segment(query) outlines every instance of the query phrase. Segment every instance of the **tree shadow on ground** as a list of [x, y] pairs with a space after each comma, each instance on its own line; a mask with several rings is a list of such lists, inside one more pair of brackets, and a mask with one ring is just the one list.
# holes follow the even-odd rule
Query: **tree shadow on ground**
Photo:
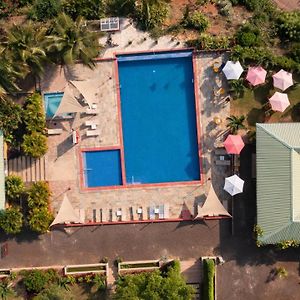
[[262, 105], [266, 103], [267, 102], [270, 95], [270, 91], [271, 91], [273, 87], [271, 79], [270, 81], [266, 82], [266, 84], [258, 86], [258, 87], [253, 88], [253, 94], [255, 101], [256, 101], [262, 104]]
[[254, 108], [250, 110], [247, 116], [247, 121], [250, 126], [255, 126], [257, 122], [258, 123], [264, 123], [265, 119], [265, 113], [263, 109]]
[[298, 103], [292, 107], [291, 112], [291, 117], [293, 122], [300, 122], [300, 103]]

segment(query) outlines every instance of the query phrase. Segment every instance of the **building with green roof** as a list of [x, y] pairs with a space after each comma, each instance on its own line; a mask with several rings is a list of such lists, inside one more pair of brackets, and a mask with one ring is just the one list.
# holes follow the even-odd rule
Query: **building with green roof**
[[291, 240], [300, 241], [300, 123], [276, 123], [272, 124], [256, 124], [257, 156], [256, 157], [257, 171], [257, 225], [262, 229], [263, 234], [257, 238], [261, 244], [276, 244], [282, 242]]
[[3, 133], [0, 129], [0, 210], [5, 208], [5, 165], [4, 158], [5, 160], [4, 146], [4, 142]]

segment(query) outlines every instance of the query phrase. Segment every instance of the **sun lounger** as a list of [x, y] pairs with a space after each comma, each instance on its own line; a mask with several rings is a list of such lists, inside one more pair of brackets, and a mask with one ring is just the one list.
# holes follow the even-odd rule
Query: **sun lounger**
[[48, 136], [49, 135], [58, 135], [62, 133], [63, 131], [63, 129], [61, 128], [57, 128], [55, 129], [47, 129]]
[[100, 132], [99, 130], [87, 130], [86, 132], [86, 136], [90, 137], [95, 136], [99, 136]]
[[169, 204], [164, 204], [164, 218], [167, 219], [169, 218]]
[[222, 159], [224, 160], [217, 159], [215, 162], [217, 166], [230, 166], [231, 165], [231, 161], [230, 160], [226, 160]]
[[146, 220], [148, 218], [147, 215], [147, 208], [145, 207], [141, 207], [142, 210], [141, 217], [142, 220]]
[[143, 220], [143, 211], [142, 207], [138, 207], [136, 211], [137, 217], [139, 220]]
[[94, 120], [88, 120], [85, 122], [85, 126], [91, 127], [92, 130], [95, 130], [99, 124], [99, 122]]
[[78, 144], [79, 140], [79, 132], [75, 130], [75, 131], [72, 132], [72, 141], [74, 145]]
[[136, 209], [133, 205], [130, 209], [130, 219], [132, 220], [136, 220], [137, 219], [136, 216], [137, 218], [136, 213]]
[[155, 220], [155, 208], [153, 207], [149, 207], [149, 219], [151, 220]]
[[107, 210], [102, 208], [101, 211], [101, 221], [103, 222], [107, 222], [108, 214], [107, 216], [108, 211]]
[[160, 205], [159, 208], [159, 219], [164, 219], [164, 205]]
[[97, 115], [99, 113], [98, 110], [97, 104], [92, 104], [91, 107], [90, 107], [86, 109], [86, 114], [89, 115]]

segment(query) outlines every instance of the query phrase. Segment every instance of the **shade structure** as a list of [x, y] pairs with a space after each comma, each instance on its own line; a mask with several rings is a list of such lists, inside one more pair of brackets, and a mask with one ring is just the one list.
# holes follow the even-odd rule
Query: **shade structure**
[[57, 215], [51, 224], [50, 227], [57, 224], [76, 223], [80, 223], [80, 219], [79, 217], [74, 210], [66, 194], [65, 194], [61, 205]]
[[235, 80], [239, 79], [242, 73], [243, 73], [243, 69], [239, 61], [235, 62], [231, 61], [227, 61], [223, 69], [222, 70], [228, 80]]
[[271, 77], [273, 77], [273, 83], [274, 87], [279, 89], [283, 91], [293, 85], [293, 83], [292, 74], [282, 69]]
[[250, 67], [248, 70], [247, 74], [246, 79], [251, 85], [255, 86], [261, 84], [265, 82], [266, 74], [267, 76], [267, 71], [260, 66], [256, 67]]
[[231, 217], [231, 216], [222, 204], [219, 199], [214, 190], [213, 186], [211, 186], [211, 187], [208, 194], [206, 199], [202, 207], [198, 206], [198, 213], [196, 217], [196, 218], [215, 217], [220, 217], [222, 216]]
[[235, 173], [235, 175], [225, 178], [225, 182], [224, 189], [226, 191], [232, 196], [243, 192], [244, 181], [238, 176]]
[[79, 101], [80, 96], [78, 92], [75, 88], [68, 83], [65, 87], [63, 96], [53, 118], [58, 115], [69, 113], [82, 112], [86, 111], [86, 107]]
[[224, 146], [228, 154], [240, 154], [241, 150], [243, 149], [245, 145], [240, 135], [228, 135], [228, 136], [224, 142]]
[[288, 95], [284, 93], [276, 92], [275, 93], [269, 100], [270, 104], [271, 104], [272, 110], [277, 111], [283, 112], [290, 104], [288, 97]]
[[70, 81], [71, 84], [75, 87], [76, 87], [79, 92], [83, 97], [86, 102], [91, 108], [92, 104], [96, 102], [96, 98], [98, 91], [97, 87], [98, 87], [99, 82], [98, 81], [100, 80], [86, 80], [82, 81]]

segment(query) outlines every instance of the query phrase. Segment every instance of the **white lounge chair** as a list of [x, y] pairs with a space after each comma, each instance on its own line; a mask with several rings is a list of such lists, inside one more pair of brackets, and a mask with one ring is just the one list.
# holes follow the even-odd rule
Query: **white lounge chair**
[[149, 207], [149, 218], [150, 220], [154, 220], [155, 218], [155, 208], [153, 207]]
[[164, 205], [160, 205], [159, 208], [159, 219], [164, 219]]
[[63, 131], [63, 129], [61, 128], [57, 128], [55, 129], [47, 129], [48, 136], [49, 135], [58, 135], [62, 133]]
[[164, 207], [164, 218], [167, 219], [169, 218], [169, 204], [165, 204]]
[[72, 134], [72, 141], [74, 145], [78, 144], [79, 140], [79, 132], [77, 131], [73, 131]]
[[99, 124], [99, 122], [95, 120], [88, 120], [85, 122], [85, 126], [91, 127], [92, 130], [95, 130]]
[[97, 104], [92, 104], [90, 108], [89, 106], [86, 110], [86, 114], [89, 115], [97, 115], [99, 113], [98, 109]]
[[87, 130], [86, 132], [86, 136], [90, 137], [95, 136], [99, 136], [100, 132], [99, 130]]

